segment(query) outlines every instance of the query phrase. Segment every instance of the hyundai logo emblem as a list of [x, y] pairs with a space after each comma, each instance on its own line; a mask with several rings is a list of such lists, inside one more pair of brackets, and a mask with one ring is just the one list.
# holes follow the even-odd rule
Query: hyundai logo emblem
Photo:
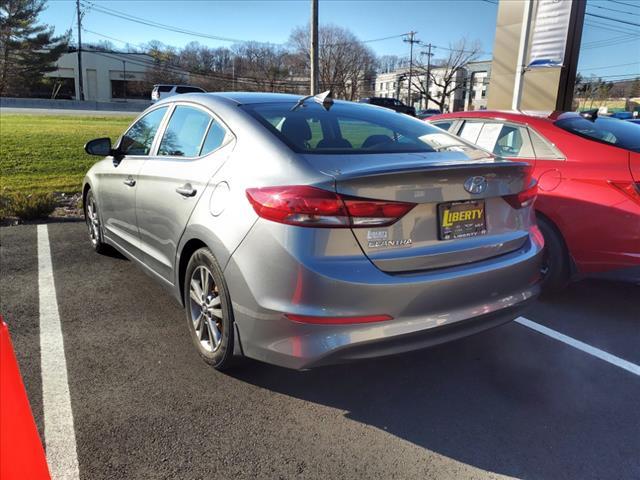
[[485, 177], [481, 176], [474, 176], [468, 178], [464, 183], [464, 189], [468, 192], [472, 194], [481, 194], [486, 190], [487, 186], [487, 181]]

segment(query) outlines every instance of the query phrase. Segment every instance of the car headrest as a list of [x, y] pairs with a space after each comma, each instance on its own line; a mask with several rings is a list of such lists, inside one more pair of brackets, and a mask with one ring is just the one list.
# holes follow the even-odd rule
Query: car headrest
[[281, 132], [283, 136], [296, 145], [302, 145], [312, 138], [312, 133], [310, 128], [305, 119], [301, 117], [294, 116], [292, 117], [288, 117], [283, 123], [281, 127]]

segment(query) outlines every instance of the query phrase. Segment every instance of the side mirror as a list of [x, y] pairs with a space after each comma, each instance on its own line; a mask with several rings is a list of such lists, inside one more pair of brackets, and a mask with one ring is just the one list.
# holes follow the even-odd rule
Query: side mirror
[[92, 155], [103, 156], [108, 156], [113, 154], [111, 146], [111, 142], [110, 138], [100, 138], [89, 141], [84, 147], [86, 153]]

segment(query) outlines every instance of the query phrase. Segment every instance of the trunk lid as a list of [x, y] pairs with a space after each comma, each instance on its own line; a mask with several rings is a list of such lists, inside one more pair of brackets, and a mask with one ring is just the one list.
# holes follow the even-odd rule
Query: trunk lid
[[[381, 270], [391, 273], [402, 273], [467, 264], [504, 254], [520, 248], [527, 240], [531, 217], [530, 208], [513, 208], [503, 197], [516, 194], [526, 189], [530, 178], [528, 165], [494, 158], [481, 151], [472, 159], [467, 152], [441, 152], [437, 153], [370, 154], [364, 155], [305, 155], [306, 159], [318, 169], [334, 177], [336, 191], [340, 194], [372, 199], [415, 203], [415, 207], [393, 224], [385, 227], [352, 228], [353, 233], [364, 253]], [[457, 214], [466, 216], [463, 223], [473, 224], [474, 232], [456, 231], [460, 238], [452, 238], [440, 228], [454, 216], [456, 211], [471, 212]], [[472, 194], [464, 186], [475, 177], [485, 188]], [[449, 216], [443, 216], [446, 209]]]

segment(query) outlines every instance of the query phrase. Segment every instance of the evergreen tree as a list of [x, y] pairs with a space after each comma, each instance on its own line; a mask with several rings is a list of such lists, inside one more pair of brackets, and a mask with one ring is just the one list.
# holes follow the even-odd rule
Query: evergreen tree
[[50, 26], [37, 24], [38, 16], [45, 7], [45, 0], [0, 0], [0, 96], [27, 96], [42, 88], [45, 81], [44, 74], [56, 70], [55, 63], [68, 48], [69, 31], [65, 36], [54, 36], [54, 30]]

